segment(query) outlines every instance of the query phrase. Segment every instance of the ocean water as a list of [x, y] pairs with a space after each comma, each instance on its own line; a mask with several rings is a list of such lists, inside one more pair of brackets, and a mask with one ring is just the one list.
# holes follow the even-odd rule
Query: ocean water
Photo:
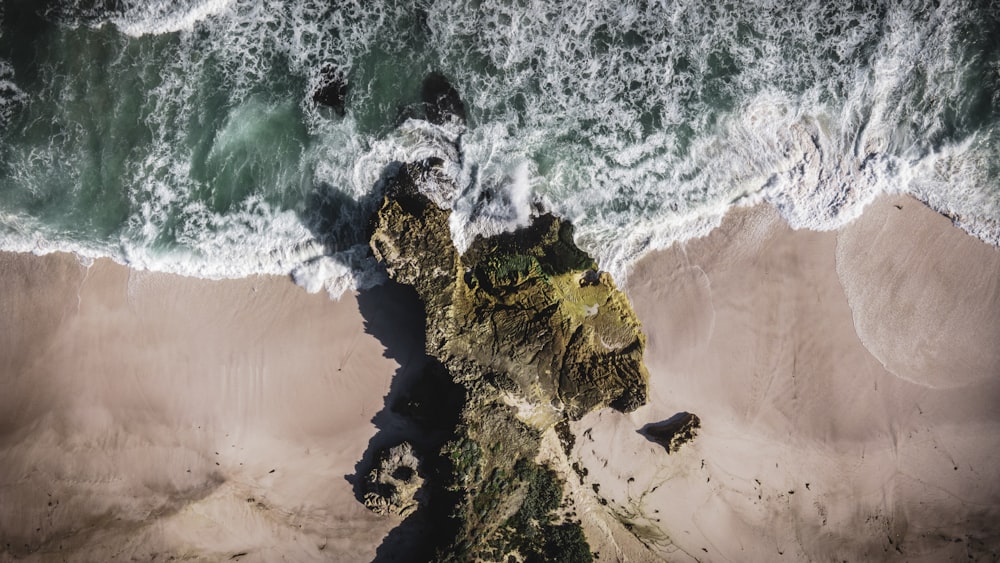
[[[881, 192], [909, 192], [991, 244], [1000, 244], [1000, 2], [988, 0], [864, 2], [544, 1], [112, 0], [3, 0], [0, 19], [0, 249], [33, 252], [74, 251], [84, 259], [105, 256], [136, 267], [208, 278], [287, 273], [310, 290], [344, 291], [380, 280], [363, 241], [364, 219], [373, 207], [375, 186], [391, 163], [433, 156], [443, 158], [459, 189], [431, 188], [437, 203], [453, 208], [452, 237], [461, 248], [475, 236], [523, 226], [540, 206], [575, 221], [577, 240], [620, 280], [643, 253], [707, 232], [732, 206], [771, 201], [796, 228], [831, 229], [851, 220]], [[435, 70], [447, 76], [467, 106], [468, 124], [434, 125], [421, 119], [420, 83]], [[312, 102], [312, 94], [331, 73], [346, 77], [348, 88], [344, 115]]]

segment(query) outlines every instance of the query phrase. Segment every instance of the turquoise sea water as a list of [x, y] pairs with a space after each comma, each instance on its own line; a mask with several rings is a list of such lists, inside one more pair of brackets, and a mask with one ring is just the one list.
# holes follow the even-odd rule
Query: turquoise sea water
[[[0, 249], [24, 251], [72, 250], [86, 257], [107, 256], [140, 267], [207, 277], [229, 277], [263, 273], [291, 274], [310, 289], [340, 290], [375, 279], [360, 240], [370, 195], [387, 163], [431, 156], [444, 157], [460, 189], [432, 194], [454, 210], [452, 233], [460, 247], [473, 235], [523, 225], [537, 202], [577, 222], [577, 240], [620, 278], [640, 254], [706, 231], [730, 206], [768, 200], [796, 227], [833, 228], [856, 216], [880, 192], [910, 192], [986, 241], [1000, 244], [1000, 3], [987, 1], [854, 3], [529, 1], [371, 2], [200, 0], [49, 1], [5, 0], [0, 19]], [[433, 125], [421, 119], [420, 84], [431, 71], [445, 74], [467, 106], [468, 125]], [[314, 104], [312, 94], [331, 73], [347, 78], [345, 113]]]

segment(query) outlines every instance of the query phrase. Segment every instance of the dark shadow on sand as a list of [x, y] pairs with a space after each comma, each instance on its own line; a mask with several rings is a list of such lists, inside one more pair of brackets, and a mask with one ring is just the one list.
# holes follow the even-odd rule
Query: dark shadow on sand
[[451, 472], [446, 460], [440, 459], [439, 450], [453, 435], [465, 398], [462, 388], [452, 382], [449, 374], [439, 362], [425, 353], [425, 317], [422, 305], [414, 289], [390, 281], [380, 286], [359, 292], [358, 298], [359, 308], [364, 319], [366, 332], [376, 337], [385, 346], [385, 356], [397, 362], [400, 366], [393, 379], [382, 409], [371, 419], [377, 430], [355, 467], [355, 473], [344, 477], [352, 484], [358, 503], [364, 500], [364, 477], [372, 468], [379, 451], [406, 441], [411, 443], [421, 460], [420, 474], [425, 480], [423, 495], [425, 503], [390, 532], [376, 552], [375, 562], [404, 561], [430, 561], [443, 538], [451, 534], [449, 517], [454, 501], [443, 486]]
[[[385, 348], [384, 356], [397, 362], [400, 366], [394, 375], [383, 407], [371, 420], [378, 430], [355, 466], [355, 472], [344, 477], [351, 484], [358, 502], [364, 501], [364, 476], [370, 471], [379, 452], [404, 441], [409, 441], [415, 445], [420, 433], [413, 423], [393, 411], [392, 405], [399, 402], [423, 372], [428, 362], [425, 352], [424, 311], [414, 289], [391, 282], [358, 293], [359, 309], [365, 321], [365, 331], [378, 339]], [[420, 548], [421, 538], [427, 530], [418, 510], [390, 532], [378, 549], [374, 561], [410, 561], [427, 560], [427, 557], [413, 557], [424, 550]]]
[[[382, 408], [370, 421], [378, 428], [355, 466], [355, 473], [343, 476], [352, 486], [358, 503], [364, 501], [364, 481], [380, 451], [406, 441], [412, 444], [421, 461], [420, 473], [425, 480], [423, 495], [424, 504], [389, 533], [376, 552], [375, 562], [404, 561], [430, 561], [443, 539], [452, 534], [449, 517], [454, 501], [442, 484], [447, 482], [452, 471], [440, 457], [441, 448], [453, 435], [465, 397], [462, 388], [451, 381], [451, 377], [440, 363], [425, 353], [425, 313], [415, 289], [387, 280], [383, 285], [359, 290], [357, 298], [365, 332], [377, 338], [384, 348], [384, 355], [398, 364]], [[309, 197], [303, 219], [324, 246], [326, 255], [338, 259], [340, 252], [362, 245], [366, 247], [371, 233], [370, 220], [382, 201], [386, 185], [402, 164], [394, 162], [385, 168], [382, 177], [371, 193], [358, 201], [331, 186], [319, 185]]]
[[661, 445], [669, 454], [677, 450], [681, 445], [694, 439], [700, 427], [700, 419], [695, 415], [686, 411], [682, 411], [661, 422], [648, 423], [636, 431], [651, 442]]
[[[440, 362], [425, 353], [425, 311], [414, 289], [388, 280], [381, 285], [360, 290], [357, 297], [360, 312], [365, 322], [365, 331], [378, 339], [385, 349], [384, 356], [397, 362], [399, 367], [393, 378], [382, 409], [371, 419], [377, 430], [355, 467], [354, 474], [343, 476], [351, 484], [358, 502], [364, 502], [365, 476], [369, 473], [379, 452], [405, 441], [410, 442], [421, 461], [419, 471], [424, 480], [421, 507], [390, 532], [377, 550], [374, 561], [428, 561], [434, 558], [436, 549], [455, 538], [455, 522], [450, 516], [458, 498], [446, 489], [453, 472], [449, 461], [440, 456], [441, 447], [453, 437], [465, 402], [465, 388], [453, 382], [450, 375]], [[372, 191], [357, 199], [335, 186], [317, 183], [308, 195], [300, 217], [324, 248], [324, 254], [337, 260], [352, 262], [369, 255], [368, 242], [372, 234], [372, 219], [383, 201], [388, 186], [404, 164], [392, 161], [384, 168]], [[456, 91], [442, 74], [433, 73], [425, 79], [422, 90], [423, 103], [417, 116], [439, 123], [449, 120], [465, 121], [465, 108]], [[336, 107], [346, 99], [338, 83], [331, 95]]]

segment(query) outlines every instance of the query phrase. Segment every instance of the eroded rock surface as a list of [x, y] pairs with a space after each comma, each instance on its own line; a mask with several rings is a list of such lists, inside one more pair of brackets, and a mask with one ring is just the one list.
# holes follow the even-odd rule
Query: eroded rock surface
[[642, 362], [645, 339], [627, 298], [617, 289], [611, 277], [573, 243], [571, 226], [550, 215], [538, 216], [528, 228], [489, 238], [477, 238], [461, 256], [452, 243], [448, 221], [450, 215], [420, 192], [424, 182], [439, 186], [453, 181], [442, 172], [438, 160], [402, 165], [388, 183], [384, 200], [372, 222], [370, 246], [393, 280], [414, 287], [426, 311], [426, 350], [464, 391], [456, 428], [438, 452], [427, 452], [434, 484], [426, 529], [433, 531], [431, 559], [442, 561], [550, 560], [589, 561], [593, 558], [571, 504], [562, 501], [562, 479], [550, 468], [537, 463], [542, 433], [560, 422], [578, 418], [595, 409], [609, 406], [630, 412], [646, 401], [648, 374]]
[[382, 451], [366, 478], [365, 484], [364, 505], [377, 514], [405, 517], [414, 512], [420, 504], [419, 493], [424, 481], [419, 473], [420, 462], [411, 444], [404, 442], [400, 444]]

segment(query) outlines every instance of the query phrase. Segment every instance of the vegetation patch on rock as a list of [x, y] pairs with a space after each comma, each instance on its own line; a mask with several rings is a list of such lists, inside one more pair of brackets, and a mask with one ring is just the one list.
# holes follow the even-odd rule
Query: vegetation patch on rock
[[[439, 451], [426, 453], [427, 478], [435, 492], [428, 512], [435, 561], [589, 561], [593, 558], [579, 523], [562, 504], [563, 480], [553, 469], [537, 463], [542, 433], [561, 422], [564, 449], [571, 446], [565, 422], [607, 406], [631, 412], [646, 401], [648, 374], [642, 362], [645, 337], [626, 297], [588, 255], [574, 245], [572, 226], [549, 213], [535, 218], [530, 227], [488, 238], [477, 238], [463, 255], [452, 244], [448, 212], [421, 193], [420, 184], [452, 182], [437, 160], [402, 165], [387, 182], [384, 200], [371, 222], [370, 247], [393, 281], [414, 287], [426, 313], [426, 351], [465, 395], [454, 430]], [[415, 393], [400, 409], [420, 415], [419, 405], [428, 402]]]
[[447, 212], [418, 191], [420, 182], [450, 182], [433, 160], [404, 165], [390, 182], [384, 201], [374, 220], [371, 248], [394, 281], [414, 286], [427, 311], [427, 352], [445, 364], [458, 381], [482, 380], [506, 395], [509, 403], [526, 408], [523, 413], [532, 425], [544, 429], [565, 417], [576, 419], [595, 409], [609, 405], [626, 413], [645, 403], [648, 374], [641, 360], [646, 341], [631, 305], [606, 272], [598, 271], [596, 263], [573, 243], [571, 225], [550, 214], [538, 216], [529, 227], [488, 238], [477, 238], [463, 256], [452, 245]]

